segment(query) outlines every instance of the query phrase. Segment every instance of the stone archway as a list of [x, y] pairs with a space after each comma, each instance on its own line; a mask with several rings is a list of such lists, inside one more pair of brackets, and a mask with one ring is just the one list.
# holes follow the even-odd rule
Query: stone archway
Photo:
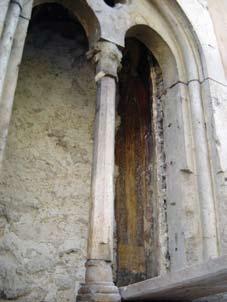
[[[86, 34], [79, 22], [69, 11], [60, 4], [49, 3], [35, 6], [26, 39], [16, 92], [5, 155], [1, 171], [1, 200], [0, 205], [3, 215], [1, 215], [1, 258], [2, 268], [8, 277], [1, 277], [1, 297], [9, 299], [20, 299], [24, 301], [59, 300], [75, 301], [80, 282], [84, 282], [87, 241], [93, 141], [93, 125], [95, 113], [95, 103], [96, 91], [94, 79], [94, 69], [92, 63], [88, 62], [86, 56], [89, 46]], [[18, 274], [19, 267], [23, 267], [23, 272]]]
[[[168, 249], [161, 252], [161, 263], [165, 263], [170, 255], [170, 270], [176, 270], [191, 264], [204, 261], [211, 256], [218, 256], [218, 249], [216, 227], [216, 218], [214, 194], [214, 184], [211, 177], [210, 163], [202, 154], [208, 154], [209, 150], [204, 123], [205, 114], [201, 97], [202, 87], [199, 83], [203, 80], [202, 64], [196, 51], [196, 42], [190, 32], [183, 33], [180, 26], [176, 37], [172, 30], [167, 30], [167, 22], [172, 23], [170, 13], [174, 10], [176, 14], [181, 14], [179, 8], [171, 4], [171, 9], [154, 2], [146, 6], [146, 13], [143, 9], [144, 17], [143, 23], [149, 13], [149, 9], [152, 7], [154, 22], [134, 25], [127, 31], [126, 37], [135, 37], [144, 43], [156, 58], [162, 71], [164, 84], [163, 92], [160, 98], [163, 105], [164, 115], [164, 141], [166, 161], [166, 176], [167, 194], [166, 205]], [[162, 248], [165, 241], [165, 230], [161, 227], [166, 224], [163, 220], [160, 224], [160, 238]], [[203, 136], [203, 151], [196, 149], [194, 143], [198, 146]], [[155, 9], [156, 5], [163, 13], [162, 17]], [[198, 187], [204, 187], [206, 182], [206, 190], [200, 191]], [[199, 176], [194, 172], [198, 169], [200, 171]], [[159, 198], [158, 204], [163, 204]], [[161, 268], [165, 270], [165, 265]]]
[[[32, 7], [33, 7], [46, 2], [47, 1], [35, 1], [31, 0], [27, 1], [20, 0], [12, 2], [6, 2], [3, 8], [0, 21], [1, 45], [0, 43], [1, 50], [0, 69], [1, 67], [0, 90], [1, 107], [0, 114], [0, 162], [2, 162], [5, 147], [8, 133], [8, 129], [10, 121], [11, 113], [18, 76], [20, 63], [22, 58], [24, 45], [27, 33], [28, 25], [31, 17]], [[75, 15], [83, 26], [88, 38], [90, 45], [93, 45], [100, 36], [100, 28], [98, 20], [93, 11], [88, 4], [83, 1], [78, 1], [74, 2], [70, 1], [48, 1], [48, 3], [59, 2], [57, 3], [62, 4], [71, 11], [73, 15]]]
[[[220, 237], [218, 221], [219, 213], [217, 209], [221, 204], [217, 203], [218, 191], [220, 192], [220, 182], [217, 186], [217, 176], [214, 176], [215, 167], [218, 162], [212, 157], [210, 152], [216, 152], [209, 132], [206, 127], [211, 123], [211, 110], [207, 91], [204, 96], [204, 83], [209, 81], [207, 74], [210, 65], [204, 58], [203, 47], [193, 33], [186, 17], [175, 3], [153, 1], [144, 8], [138, 9], [138, 18], [131, 28], [127, 32], [126, 36], [140, 40], [149, 48], [159, 63], [163, 74], [164, 86], [162, 92], [154, 96], [154, 102], [162, 105], [164, 116], [164, 150], [166, 158], [166, 169], [165, 174], [167, 189], [165, 204], [166, 223], [162, 215], [158, 218], [160, 225], [158, 237], [159, 245], [165, 250], [159, 250], [158, 258], [162, 264], [158, 275], [164, 274], [164, 278], [155, 278], [130, 286], [121, 288], [122, 297], [127, 300], [139, 299], [168, 299], [168, 293], [165, 298], [155, 285], [160, 279], [160, 285], [175, 275], [167, 274], [165, 279], [165, 270], [172, 272], [176, 271], [183, 276], [184, 272], [179, 270], [188, 266], [196, 270], [196, 263], [203, 263], [206, 268], [206, 261], [211, 257], [218, 257], [220, 253], [219, 244]], [[173, 16], [180, 16], [181, 25], [176, 26], [176, 20]], [[158, 197], [157, 204], [162, 208], [162, 198]], [[152, 14], [154, 22], [148, 22], [150, 14]], [[198, 293], [198, 297], [206, 294], [206, 290], [202, 293]], [[191, 296], [195, 297], [196, 293], [192, 291]], [[154, 77], [160, 73], [155, 70]], [[169, 298], [174, 299], [174, 292], [172, 298], [170, 292]], [[220, 91], [224, 85], [220, 83]], [[156, 294], [151, 292], [155, 288]], [[131, 292], [128, 297], [126, 291]], [[161, 11], [163, 16], [158, 16]], [[152, 6], [152, 12], [148, 8]], [[220, 68], [220, 74], [224, 73]], [[168, 228], [162, 229], [163, 225]], [[183, 293], [180, 298], [184, 299]], [[212, 288], [214, 294], [216, 289]], [[159, 12], [154, 10], [158, 8]]]
[[[194, 27], [187, 17], [189, 7], [181, 1], [139, 1], [135, 0], [127, 1], [126, 5], [109, 6], [102, 0], [73, 1], [73, 5], [78, 14], [78, 18], [84, 26], [93, 47], [89, 53], [96, 63], [97, 101], [95, 131], [94, 155], [93, 160], [90, 226], [86, 270], [86, 281], [79, 292], [78, 301], [95, 300], [120, 301], [118, 289], [114, 286], [111, 269], [113, 257], [113, 208], [114, 190], [113, 186], [114, 164], [115, 94], [116, 90], [117, 72], [120, 63], [121, 55], [118, 47], [124, 47], [125, 37], [135, 38], [142, 42], [153, 54], [161, 69], [163, 78], [163, 86], [155, 104], [163, 104], [165, 116], [163, 122], [166, 163], [166, 171], [163, 175], [167, 185], [167, 198], [159, 197], [157, 202], [163, 210], [158, 219], [158, 245], [160, 269], [157, 274], [164, 274], [168, 270], [175, 271], [187, 266], [205, 261], [210, 257], [216, 257], [226, 249], [225, 220], [226, 207], [224, 202], [227, 190], [223, 190], [226, 170], [226, 147], [218, 118], [225, 124], [219, 108], [208, 101], [214, 99], [213, 95], [222, 95], [222, 91], [212, 69], [211, 61], [217, 64], [219, 74], [223, 73], [216, 55], [211, 55], [206, 46], [210, 40], [203, 37], [204, 32]], [[31, 10], [32, 2], [28, 2], [21, 13], [22, 1], [11, 1], [9, 15], [5, 16], [6, 9], [3, 14], [2, 23], [2, 38], [0, 47], [7, 46], [4, 54], [0, 58], [0, 105], [0, 147], [1, 155], [4, 148], [9, 124], [18, 69]], [[158, 78], [159, 71], [154, 69], [153, 79]], [[223, 145], [213, 138], [217, 135]], [[72, 5], [72, 1], [64, 1], [68, 5]], [[93, 33], [94, 39], [91, 39], [89, 33]], [[9, 34], [16, 39], [9, 39]], [[217, 217], [221, 218], [219, 224]]]

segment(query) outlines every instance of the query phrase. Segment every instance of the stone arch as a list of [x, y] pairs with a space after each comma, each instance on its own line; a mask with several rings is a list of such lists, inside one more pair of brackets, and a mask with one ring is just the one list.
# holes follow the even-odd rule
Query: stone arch
[[[215, 135], [221, 133], [220, 129], [224, 123], [218, 124], [218, 110], [213, 103], [214, 96], [219, 100], [221, 89], [212, 79], [212, 75], [220, 74], [217, 78], [222, 82], [223, 71], [217, 54], [211, 53], [206, 46], [210, 40], [204, 37], [207, 30], [194, 29], [188, 17], [192, 20], [185, 3], [185, 14], [178, 1], [140, 0], [129, 0], [126, 5], [119, 5], [114, 9], [106, 5], [103, 0], [79, 0], [74, 2], [67, 0], [62, 4], [73, 11], [84, 27], [91, 45], [97, 40], [101, 39], [117, 45], [123, 47], [125, 36], [136, 38], [145, 44], [156, 58], [159, 64], [153, 79], [154, 85], [157, 72], [162, 73], [164, 84], [161, 94], [153, 96], [162, 106], [165, 113], [163, 123], [165, 156], [166, 154], [166, 175], [168, 195], [164, 211], [158, 218], [158, 233], [161, 252], [160, 257], [163, 267], [160, 274], [168, 270], [168, 261], [170, 257], [170, 270], [176, 270], [188, 265], [204, 261], [210, 257], [218, 256], [227, 247], [225, 238], [224, 217], [226, 213], [222, 189], [223, 185], [223, 176], [227, 167], [224, 147], [220, 147]], [[10, 20], [15, 27], [12, 36], [16, 33], [15, 37], [7, 49], [7, 60], [1, 60], [10, 64], [5, 64], [5, 73], [0, 73], [7, 78], [3, 86], [4, 79], [1, 79], [0, 144], [1, 153], [4, 148], [13, 100], [14, 89], [16, 85], [18, 69], [20, 63], [27, 26], [25, 23], [29, 20], [30, 14], [29, 6], [19, 20], [19, 5], [13, 1], [10, 6], [17, 7], [16, 19]], [[115, 88], [113, 81], [115, 74], [109, 73], [106, 77], [111, 75], [111, 79], [106, 79], [110, 82], [112, 101]], [[169, 230], [162, 233], [161, 228], [163, 220]], [[210, 20], [205, 20], [212, 32]], [[97, 81], [102, 80], [102, 73], [97, 77]], [[216, 223], [220, 215], [220, 226]], [[224, 138], [220, 135], [221, 143]], [[92, 260], [90, 266], [94, 268]], [[31, 1], [26, 3], [31, 6]], [[167, 220], [163, 218], [166, 214]], [[222, 234], [223, 239], [219, 240]], [[35, 5], [39, 4], [38, 0]]]
[[[131, 24], [127, 28], [125, 36], [136, 38], [145, 44], [156, 58], [161, 68], [164, 82], [163, 94], [159, 97], [162, 103], [164, 114], [164, 142], [166, 161], [167, 200], [166, 204], [167, 226], [168, 230], [166, 234], [159, 234], [160, 246], [165, 242], [164, 237], [168, 237], [167, 255], [162, 255], [164, 263], [170, 258], [170, 270], [176, 270], [191, 264], [205, 261], [210, 257], [219, 256], [218, 243], [219, 236], [216, 226], [217, 215], [215, 202], [216, 198], [216, 183], [212, 180], [213, 171], [217, 162], [210, 163], [209, 157], [213, 142], [207, 139], [207, 132], [204, 126], [205, 122], [211, 122], [206, 120], [207, 108], [207, 100], [203, 93], [203, 87], [201, 83], [206, 80], [207, 74], [206, 62], [201, 51], [202, 46], [198, 38], [191, 28], [191, 24], [178, 5], [174, 2], [146, 1], [141, 6], [137, 4], [137, 11], [131, 19]], [[157, 230], [161, 231], [161, 224]]]
[[41, 4], [48, 3], [57, 3], [62, 5], [68, 9], [79, 21], [82, 25], [87, 35], [90, 45], [93, 45], [100, 37], [100, 25], [98, 20], [96, 16], [91, 8], [86, 2], [87, 1], [80, 0], [76, 1], [66, 0], [35, 0], [33, 6], [34, 7]]
[[[9, 5], [8, 1], [4, 6], [4, 9], [0, 23], [1, 30], [0, 30], [2, 41], [1, 46], [4, 50], [1, 59], [1, 72], [2, 76], [0, 80], [0, 96], [2, 104], [0, 130], [0, 163], [2, 161], [8, 133], [8, 129], [10, 121], [11, 113], [20, 65], [22, 58], [24, 45], [27, 34], [28, 26], [30, 20], [33, 7], [43, 3], [58, 3], [63, 5], [72, 13], [73, 13], [82, 25], [85, 31], [91, 47], [100, 37], [101, 33], [99, 21], [95, 14], [90, 2], [88, 3], [81, 0], [77, 1], [45, 0], [30, 0], [23, 3], [23, 7], [21, 6], [22, 2], [21, 1]], [[8, 8], [15, 11], [14, 15], [7, 16], [6, 12]], [[13, 38], [8, 43], [8, 34], [10, 34]]]
[[175, 58], [171, 50], [168, 45], [159, 35], [159, 34], [149, 27], [148, 25], [141, 24], [139, 25], [135, 25], [128, 29], [126, 34], [126, 38], [134, 37], [143, 43], [150, 51], [154, 55], [160, 66], [162, 71], [164, 83], [166, 88], [179, 81], [179, 74]]
[[[87, 137], [87, 141], [84, 151], [82, 146], [78, 146], [83, 153], [83, 151], [86, 157], [88, 155], [87, 163], [90, 167], [91, 159], [89, 160], [89, 157], [91, 157], [92, 154], [92, 133], [89, 134], [89, 131], [92, 132], [93, 129], [93, 117], [94, 117], [94, 110], [91, 109], [90, 105], [93, 104], [93, 109], [95, 107], [95, 86], [93, 81], [93, 66], [89, 63], [90, 67], [88, 68], [88, 63], [86, 63], [86, 56], [84, 55], [87, 50], [88, 42], [83, 30], [82, 30], [81, 25], [80, 28], [83, 33], [82, 40], [79, 34], [80, 40], [78, 39], [77, 41], [74, 36], [74, 40], [76, 40], [76, 43], [72, 43], [72, 38], [69, 39], [69, 45], [71, 45], [71, 49], [69, 46], [68, 52], [62, 52], [62, 49], [59, 51], [60, 59], [56, 60], [56, 63], [53, 69], [51, 68], [48, 69], [48, 63], [50, 68], [50, 65], [52, 65], [53, 68], [53, 60], [51, 64], [49, 64], [51, 60], [51, 56], [48, 55], [48, 50], [46, 50], [44, 57], [47, 54], [47, 59], [45, 64], [45, 58], [44, 61], [42, 55], [39, 57], [40, 54], [39, 51], [36, 49], [36, 51], [32, 53], [35, 54], [36, 60], [41, 61], [36, 65], [37, 67], [32, 69], [31, 67], [29, 71], [29, 68], [26, 70], [29, 71], [28, 73], [31, 72], [30, 79], [37, 79], [37, 77], [33, 75], [38, 75], [40, 70], [39, 66], [44, 66], [44, 69], [48, 71], [43, 73], [44, 74], [40, 76], [36, 84], [39, 84], [36, 86], [40, 91], [45, 91], [45, 83], [44, 82], [41, 84], [42, 79], [45, 79], [45, 77], [49, 73], [53, 76], [53, 71], [56, 66], [56, 77], [51, 79], [50, 77], [50, 82], [49, 82], [50, 86], [55, 87], [54, 90], [58, 90], [58, 87], [65, 87], [67, 92], [68, 89], [71, 89], [70, 86], [72, 87], [72, 93], [66, 94], [56, 98], [55, 97], [51, 99], [55, 102], [55, 104], [58, 104], [59, 107], [59, 116], [62, 114], [63, 117], [65, 113], [68, 112], [69, 115], [68, 118], [64, 118], [66, 123], [67, 119], [68, 124], [61, 127], [62, 131], [73, 131], [73, 135], [80, 132], [76, 130], [77, 127], [75, 126], [76, 124], [69, 124], [73, 121], [79, 120], [78, 117], [76, 117], [77, 113], [79, 110], [75, 110], [73, 114], [73, 108], [75, 104], [73, 104], [73, 99], [70, 100], [70, 94], [72, 95], [72, 99], [74, 94], [74, 100], [77, 100], [77, 96], [74, 93], [76, 89], [78, 91], [80, 89], [82, 91], [81, 93], [87, 89], [92, 91], [92, 95], [89, 95], [89, 99], [86, 106], [86, 100], [84, 99], [84, 102], [81, 103], [80, 98], [78, 97], [78, 102], [75, 103], [80, 104], [78, 105], [80, 107], [82, 105], [86, 109], [84, 110], [85, 116], [83, 118], [85, 126], [80, 127], [81, 130], [83, 128], [87, 129], [87, 135], [86, 135], [83, 137], [84, 142], [85, 142], [85, 136]], [[85, 229], [85, 236], [82, 233], [83, 226], [82, 225], [85, 224], [87, 229], [87, 222], [85, 221], [87, 219], [85, 218], [84, 222], [81, 220], [81, 223], [74, 219], [71, 219], [75, 221], [71, 223], [71, 226], [75, 226], [75, 223], [77, 224], [77, 227], [75, 228], [75, 231], [72, 232], [67, 232], [67, 236], [64, 236], [64, 242], [62, 246], [59, 245], [58, 247], [60, 252], [62, 254], [59, 256], [60, 258], [68, 254], [63, 246], [65, 243], [68, 244], [68, 247], [66, 247], [67, 250], [70, 251], [69, 253], [74, 253], [73, 250], [76, 251], [75, 247], [69, 246], [73, 244], [76, 244], [77, 240], [73, 240], [69, 238], [70, 236], [73, 237], [73, 233], [76, 234], [76, 228], [80, 229], [81, 238], [77, 241], [80, 242], [81, 245], [81, 251], [84, 254], [84, 250], [86, 249], [87, 230]], [[21, 276], [21, 280], [23, 281], [21, 283], [14, 286], [7, 284], [4, 285], [2, 291], [4, 294], [2, 294], [8, 298], [17, 298], [19, 296], [24, 294], [27, 295], [28, 297], [25, 299], [32, 300], [35, 299], [32, 292], [23, 289], [27, 286], [27, 271], [24, 271], [23, 276]], [[31, 247], [40, 251], [39, 255], [42, 255], [43, 260], [46, 256], [43, 255], [45, 254], [45, 248], [47, 253], [50, 253], [46, 250], [45, 243], [40, 243], [41, 241], [37, 234], [35, 235], [31, 233], [34, 231], [32, 224], [29, 227], [26, 228], [27, 230], [30, 229], [30, 238], [32, 242], [34, 238], [36, 240], [36, 244], [31, 244], [33, 247]], [[8, 237], [8, 234], [4, 237], [3, 240], [8, 240], [6, 239], [7, 236], [8, 238], [14, 238], [12, 239], [15, 244], [18, 244], [17, 249], [19, 251], [23, 245], [26, 251], [28, 248], [28, 236], [26, 236], [23, 239], [18, 234], [14, 235], [11, 233]], [[83, 61], [82, 61], [83, 67], [85, 67], [83, 70], [80, 69], [82, 67], [76, 68], [76, 66], [74, 65], [81, 64], [81, 59], [79, 63], [78, 61], [75, 62], [73, 60], [74, 64], [71, 64], [71, 59], [75, 59], [77, 52], [76, 52], [77, 48], [82, 47], [83, 50]], [[23, 112], [23, 108], [27, 106], [18, 106], [19, 112], [15, 113], [12, 120], [12, 124], [11, 133], [10, 134], [9, 146], [8, 150], [13, 150], [11, 149], [11, 143], [10, 144], [12, 136], [12, 128], [14, 130], [15, 136], [17, 132], [14, 127], [15, 116], [18, 116], [19, 118], [20, 112]], [[85, 192], [86, 190], [83, 190], [84, 197], [83, 197], [83, 209], [81, 208], [82, 211], [84, 211], [84, 215], [86, 213], [88, 214], [89, 198], [86, 198], [86, 195], [89, 196], [89, 185], [86, 186], [88, 189], [87, 193]], [[35, 175], [36, 174], [35, 170], [40, 171], [42, 168], [40, 170], [35, 168], [35, 165], [33, 167], [34, 169], [33, 172], [33, 176], [31, 175], [30, 180], [36, 178], [37, 184], [39, 186], [39, 189], [36, 192], [34, 192], [34, 195], [32, 193], [31, 195], [34, 200], [37, 198], [39, 189], [41, 189], [42, 185], [40, 186], [40, 179], [38, 175], [37, 179]], [[51, 115], [49, 115], [48, 121], [49, 119], [51, 120], [53, 118], [53, 125], [55, 124], [52, 129], [54, 131], [54, 127], [56, 131], [59, 132], [59, 129], [57, 130], [58, 127], [56, 123], [59, 117], [55, 116], [56, 111], [55, 111], [56, 107], [51, 109]], [[69, 299], [74, 300], [75, 299], [75, 282], [72, 282], [72, 284], [68, 286], [70, 287], [71, 294], [69, 292], [66, 294], [68, 296], [64, 298], [63, 297], [58, 299]], [[43, 299], [44, 296], [48, 295], [49, 288], [45, 294], [45, 289], [40, 289], [40, 291], [35, 289], [36, 285], [34, 279], [33, 282], [34, 289], [33, 292], [37, 292], [37, 299]], [[46, 139], [48, 136], [52, 141], [56, 138], [56, 134], [50, 133], [52, 131], [48, 130], [49, 133], [46, 132], [44, 128], [40, 132], [43, 138], [42, 139]], [[87, 74], [89, 74], [89, 78], [91, 79], [87, 81], [83, 81], [82, 87], [78, 81], [80, 81], [80, 76], [85, 68], [87, 69]], [[18, 32], [16, 32], [15, 42], [16, 41], [16, 51], [18, 51], [18, 44], [19, 46], [23, 46], [21, 39], [25, 38], [20, 35], [18, 35]], [[77, 288], [80, 282], [83, 281], [84, 278], [84, 261], [85, 259], [80, 259], [81, 277], [82, 279], [77, 283]], [[33, 89], [34, 93], [32, 97], [34, 101], [31, 102], [31, 98], [29, 103], [29, 107], [33, 109], [30, 110], [34, 112], [33, 107], [34, 104], [39, 102], [36, 102], [37, 90]], [[7, 163], [7, 157], [4, 163], [2, 171], [6, 172], [5, 175], [8, 173], [8, 169], [6, 168], [10, 166], [10, 160], [13, 158], [9, 159], [10, 156], [8, 157], [8, 163]], [[60, 67], [60, 72], [59, 72], [59, 66], [57, 62], [61, 61], [61, 54], [63, 53], [62, 58], [63, 59], [62, 66], [64, 62], [66, 63], [65, 69], [67, 72], [64, 71], [64, 67], [63, 70]], [[10, 68], [10, 75], [12, 77], [13, 83], [11, 82], [9, 86], [6, 87], [12, 89], [11, 84], [15, 84], [16, 87], [17, 78], [12, 77], [12, 68]], [[37, 116], [33, 118], [35, 127], [33, 129], [40, 126], [37, 126], [38, 124], [41, 125], [42, 121], [40, 122], [39, 118]], [[27, 82], [29, 76], [24, 78], [25, 81], [22, 85], [26, 88], [32, 87], [32, 82], [35, 83], [36, 80], [31, 80], [31, 85], [23, 84]], [[60, 144], [63, 151], [66, 148], [66, 144], [65, 145], [61, 143], [59, 144], [59, 142], [52, 144], [55, 145], [55, 147], [60, 147]], [[70, 156], [75, 164], [77, 160], [75, 157], [73, 160], [73, 156], [75, 156], [76, 153], [79, 154], [78, 152], [74, 153], [73, 155], [73, 148], [71, 150], [72, 152]], [[29, 189], [24, 190], [18, 187], [18, 192], [20, 191], [22, 197], [26, 190], [28, 193]], [[87, 172], [86, 172], [86, 167], [83, 166], [83, 172], [88, 173], [87, 178], [89, 180], [90, 176], [88, 172], [90, 169], [88, 168]], [[17, 198], [13, 196], [13, 192], [11, 191], [10, 194], [12, 194], [12, 203], [16, 203]], [[70, 212], [73, 213], [73, 215], [79, 212], [79, 209], [73, 211], [73, 205], [71, 207]], [[32, 143], [31, 145], [38, 149], [42, 143], [39, 142], [36, 147], [36, 143]], [[12, 282], [17, 282], [17, 276], [16, 271], [14, 277], [12, 276]], [[6, 263], [6, 271], [11, 268], [11, 263], [9, 262]], [[22, 76], [24, 76], [26, 73], [23, 72], [25, 69], [23, 68], [23, 64], [20, 71]], [[91, 109], [91, 120], [89, 121], [89, 118], [87, 116], [88, 113], [86, 114], [85, 112], [89, 112]], [[72, 175], [69, 178], [73, 177], [73, 173], [75, 178], [76, 173], [74, 174], [74, 172], [78, 171], [79, 169], [73, 169]], [[20, 211], [23, 211], [23, 206], [16, 210], [18, 216]], [[73, 202], [73, 197], [68, 199], [75, 205], [79, 205], [79, 203]], [[24, 89], [24, 95], [26, 95], [23, 99], [26, 100], [26, 96], [27, 96], [27, 100], [29, 100], [29, 96], [27, 95]], [[47, 105], [45, 109], [46, 114], [48, 114], [48, 103], [50, 104], [50, 102], [47, 102]], [[24, 111], [24, 115], [22, 119], [24, 120], [27, 119], [25, 117], [27, 113], [26, 110]], [[66, 79], [66, 82], [68, 81], [69, 85], [67, 89], [67, 86], [65, 86], [64, 80]], [[18, 174], [22, 175], [24, 173], [21, 171], [20, 168], [18, 169]], [[26, 207], [28, 200], [26, 201], [26, 197], [24, 198], [24, 205]], [[50, 243], [50, 237], [47, 239], [47, 242], [49, 240], [49, 243], [47, 245], [51, 247], [52, 243]], [[64, 208], [66, 212], [67, 206], [66, 205], [62, 206], [62, 210], [64, 211]], [[21, 149], [16, 147], [14, 149], [16, 154], [18, 154], [18, 149]], [[37, 110], [40, 112], [42, 111], [42, 105], [39, 106], [40, 108]], [[51, 206], [53, 210], [55, 208], [56, 209], [56, 205], [52, 204]], [[23, 102], [17, 103], [15, 105], [24, 105]], [[90, 149], [87, 153], [87, 155], [85, 150], [89, 146]], [[45, 100], [45, 97], [43, 93], [43, 96], [41, 96], [42, 101]], [[32, 138], [28, 135], [26, 139], [28, 141]], [[25, 263], [23, 262], [24, 260], [22, 256], [21, 260], [23, 263], [22, 264], [25, 267]], [[27, 150], [29, 150], [29, 145], [23, 144], [27, 146], [25, 147]], [[60, 176], [62, 172], [56, 173], [56, 176]], [[53, 271], [56, 269], [57, 272], [58, 268], [56, 264]], [[17, 265], [19, 265], [19, 261], [16, 261], [15, 268]], [[64, 74], [65, 72], [66, 77], [63, 75], [60, 81], [61, 74]], [[1, 188], [1, 194], [4, 194], [3, 188]], [[15, 55], [15, 48], [13, 48], [13, 55]], [[60, 42], [64, 49], [65, 44]], [[22, 20], [23, 23], [25, 19], [20, 18], [20, 22]], [[15, 63], [15, 61], [10, 61], [10, 64]], [[46, 263], [45, 267], [49, 267], [49, 264]], [[71, 50], [71, 54], [73, 53], [75, 56], [69, 55]], [[56, 87], [56, 84], [59, 81], [59, 86]], [[22, 163], [23, 159], [17, 160]], [[24, 129], [27, 129], [29, 131], [28, 127], [25, 126]], [[40, 199], [40, 205], [42, 202], [42, 197]], [[38, 136], [36, 136], [37, 142], [39, 139]], [[59, 167], [55, 162], [54, 166]], [[63, 185], [64, 182], [62, 181], [59, 182]], [[73, 192], [76, 192], [75, 187], [74, 187]], [[80, 199], [78, 197], [75, 199], [76, 201]], [[84, 247], [82, 247], [82, 242], [84, 242]], [[14, 253], [12, 249], [14, 248], [10, 248], [12, 253]], [[19, 49], [22, 55], [22, 49]], [[67, 174], [67, 168], [65, 169], [65, 172]], [[67, 184], [67, 188], [69, 188], [69, 183]], [[11, 224], [13, 225], [14, 221], [11, 221]], [[20, 111], [19, 107], [22, 108], [22, 111]], [[12, 208], [16, 209], [16, 206], [14, 207], [13, 205]], [[5, 255], [2, 254], [4, 260]], [[32, 42], [37, 40], [35, 39], [32, 40]], [[61, 199], [56, 198], [56, 201]], [[11, 205], [8, 204], [7, 206], [11, 207]], [[39, 214], [36, 213], [36, 218]], [[76, 26], [72, 28], [75, 30]], [[55, 257], [57, 254], [56, 252], [54, 256]], [[34, 66], [34, 60], [33, 60], [33, 66]], [[79, 75], [78, 75], [78, 69], [79, 69]], [[85, 89], [83, 87], [85, 83]], [[39, 160], [36, 160], [36, 164]], [[79, 179], [79, 177], [76, 177], [76, 179]], [[42, 231], [39, 234], [43, 234]], [[57, 235], [58, 231], [55, 232]], [[52, 35], [54, 31], [52, 30]], [[32, 62], [32, 57], [30, 62]], [[12, 164], [12, 169], [13, 169], [13, 164]], [[52, 180], [49, 179], [48, 182]], [[21, 215], [21, 220], [23, 215]], [[82, 214], [80, 215], [82, 219]], [[20, 85], [20, 88], [23, 87]], [[15, 180], [16, 178], [12, 177]], [[5, 196], [8, 195], [5, 193]], [[53, 262], [56, 262], [54, 259]], [[76, 261], [79, 264], [79, 261]], [[44, 90], [42, 90], [42, 86]], [[17, 96], [17, 100], [19, 99]], [[8, 99], [5, 100], [10, 101]], [[75, 131], [73, 131], [73, 127]], [[23, 138], [23, 134], [21, 133]], [[64, 137], [62, 135], [59, 136]], [[46, 206], [48, 206], [46, 202]], [[27, 214], [31, 216], [31, 214]], [[86, 215], [88, 219], [88, 215]], [[79, 272], [79, 268], [77, 270]], [[64, 10], [65, 13], [66, 9]], [[61, 214], [59, 215], [60, 218]], [[44, 239], [43, 242], [46, 240]], [[43, 274], [44, 277], [45, 273]], [[71, 15], [69, 16], [71, 18]], [[62, 41], [61, 39], [59, 41]], [[64, 38], [63, 41], [65, 41]], [[68, 107], [68, 109], [65, 108]], [[77, 142], [79, 139], [77, 139]], [[48, 153], [51, 154], [51, 152]], [[71, 153], [68, 153], [68, 155]], [[81, 156], [83, 156], [82, 153]], [[18, 159], [20, 156], [18, 156]], [[20, 181], [18, 181], [18, 184]], [[51, 186], [53, 185], [53, 182]], [[43, 193], [45, 190], [43, 190]], [[44, 193], [44, 195], [47, 193]], [[85, 203], [87, 206], [85, 206]], [[45, 210], [43, 211], [43, 214]], [[84, 238], [81, 237], [84, 236]], [[22, 241], [20, 241], [20, 238]], [[68, 241], [65, 241], [65, 239]], [[23, 244], [22, 242], [24, 240]], [[50, 289], [50, 292], [52, 289]], [[37, 57], [36, 52], [37, 52]], [[69, 113], [71, 112], [72, 114]], [[68, 133], [70, 136], [69, 132]], [[73, 141], [75, 142], [76, 140]], [[75, 181], [74, 186], [75, 186]], [[58, 241], [57, 239], [56, 242]], [[47, 297], [48, 300], [49, 298]], [[55, 226], [57, 226], [57, 224]]]
[[[173, 61], [177, 72], [177, 78], [174, 80], [187, 82], [193, 79], [198, 79], [202, 81], [204, 77], [204, 69], [201, 63], [200, 55], [198, 51], [198, 42], [190, 30], [190, 25], [178, 6], [173, 2], [164, 4], [157, 1], [153, 1], [149, 3], [146, 1], [146, 9], [142, 9], [138, 11], [138, 16], [133, 16], [132, 22], [126, 30], [125, 36], [138, 36], [152, 51], [157, 53], [161, 51], [166, 51], [160, 56], [160, 61], [167, 60], [168, 56]], [[183, 24], [180, 25], [177, 20], [179, 16]], [[169, 66], [168, 64], [168, 71], [165, 73], [170, 73]], [[151, 39], [155, 39], [153, 44]], [[175, 19], [177, 23], [173, 24]]]

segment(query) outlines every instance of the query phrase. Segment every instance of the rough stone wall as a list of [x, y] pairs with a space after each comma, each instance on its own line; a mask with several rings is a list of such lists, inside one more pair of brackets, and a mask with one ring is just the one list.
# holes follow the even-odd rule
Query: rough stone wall
[[152, 110], [153, 114], [153, 126], [155, 146], [154, 166], [156, 171], [153, 182], [155, 184], [154, 195], [155, 193], [154, 216], [158, 219], [155, 223], [154, 230], [155, 230], [154, 235], [158, 244], [154, 246], [153, 257], [154, 257], [153, 262], [154, 264], [156, 260], [158, 275], [162, 275], [168, 271], [170, 267], [170, 263], [168, 230], [167, 215], [167, 200], [166, 191], [167, 187], [166, 178], [166, 158], [164, 144], [164, 131], [163, 127], [164, 121], [164, 97], [165, 92], [164, 87], [163, 78], [161, 70], [155, 58], [152, 58], [151, 65], [152, 92], [152, 96], [153, 100], [152, 102], [153, 106]]
[[86, 253], [91, 166], [92, 156], [93, 123], [95, 106], [95, 88], [93, 78], [93, 67], [87, 63], [84, 53], [88, 48], [86, 38], [79, 25], [65, 22], [61, 18], [59, 21], [41, 22], [32, 27], [27, 40], [16, 95], [7, 148], [0, 181], [0, 301], [13, 300], [20, 302], [33, 302], [37, 301], [54, 302], [67, 301], [74, 302], [79, 284], [84, 278], [84, 265]]

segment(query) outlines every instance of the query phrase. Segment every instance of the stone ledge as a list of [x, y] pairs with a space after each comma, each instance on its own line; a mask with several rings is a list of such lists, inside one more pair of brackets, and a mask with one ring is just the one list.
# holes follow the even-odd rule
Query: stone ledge
[[202, 264], [195, 265], [191, 267], [188, 267], [182, 270], [169, 273], [168, 274], [130, 285], [120, 288], [120, 292], [123, 300], [130, 301], [140, 301], [144, 300], [149, 301], [190, 301], [207, 296], [225, 292], [227, 292], [227, 255], [213, 259], [212, 259]]

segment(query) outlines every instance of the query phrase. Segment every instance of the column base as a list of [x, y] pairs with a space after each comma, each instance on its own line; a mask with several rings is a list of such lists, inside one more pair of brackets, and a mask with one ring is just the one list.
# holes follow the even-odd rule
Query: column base
[[114, 285], [112, 275], [112, 270], [111, 263], [103, 260], [88, 260], [86, 264], [86, 272], [85, 283], [81, 285], [81, 287], [78, 293], [76, 301], [79, 302], [121, 302], [121, 297], [118, 288]]
[[112, 283], [104, 282], [103, 283], [99, 283], [83, 284], [78, 293], [76, 302], [119, 302], [122, 300], [121, 299], [118, 288]]

